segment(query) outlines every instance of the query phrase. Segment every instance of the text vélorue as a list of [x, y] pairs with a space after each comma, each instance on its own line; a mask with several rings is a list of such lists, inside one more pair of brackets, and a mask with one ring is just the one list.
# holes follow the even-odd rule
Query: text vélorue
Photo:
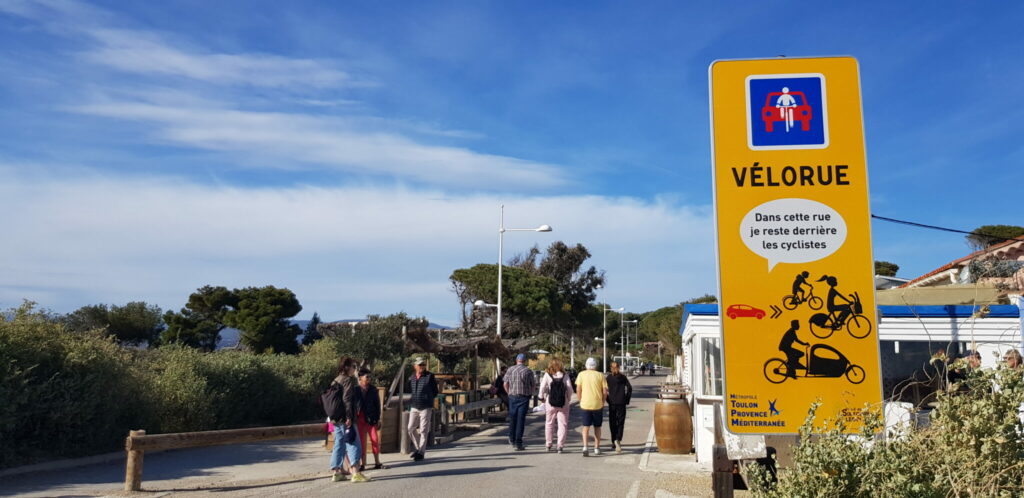
[[757, 161], [751, 166], [736, 168], [731, 168], [737, 187], [815, 186], [826, 186], [833, 185], [840, 186], [849, 185], [848, 172], [848, 165], [843, 164], [811, 166], [807, 165], [795, 166], [785, 166], [780, 169], [774, 166], [761, 166]]

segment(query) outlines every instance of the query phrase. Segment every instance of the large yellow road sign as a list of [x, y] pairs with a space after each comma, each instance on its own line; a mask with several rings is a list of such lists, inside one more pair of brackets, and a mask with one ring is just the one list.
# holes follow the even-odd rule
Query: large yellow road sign
[[725, 425], [734, 433], [796, 433], [814, 400], [821, 399], [820, 417], [844, 416], [852, 432], [860, 427], [860, 409], [881, 402], [879, 358], [865, 152], [857, 60], [850, 57], [719, 61], [710, 66], [713, 159], [725, 388]]

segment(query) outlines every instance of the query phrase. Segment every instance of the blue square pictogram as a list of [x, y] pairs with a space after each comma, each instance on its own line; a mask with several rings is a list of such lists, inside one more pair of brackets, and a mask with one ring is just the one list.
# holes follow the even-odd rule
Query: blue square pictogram
[[748, 77], [746, 87], [748, 144], [752, 150], [789, 149], [820, 149], [828, 146], [828, 120], [825, 102], [825, 77], [820, 74], [781, 74], [777, 75], [753, 75]]

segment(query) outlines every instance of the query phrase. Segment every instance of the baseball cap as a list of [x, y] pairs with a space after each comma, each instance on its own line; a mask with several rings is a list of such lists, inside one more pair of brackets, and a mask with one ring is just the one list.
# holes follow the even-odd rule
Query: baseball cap
[[426, 359], [423, 357], [417, 357], [414, 361], [414, 365], [426, 365], [427, 363]]
[[522, 353], [521, 353], [516, 356], [516, 361], [525, 361], [526, 359], [526, 355]]

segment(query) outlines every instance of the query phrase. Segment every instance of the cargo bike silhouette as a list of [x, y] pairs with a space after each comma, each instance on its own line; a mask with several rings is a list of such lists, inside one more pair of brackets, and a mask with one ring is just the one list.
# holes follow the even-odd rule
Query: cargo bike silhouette
[[810, 377], [836, 378], [845, 376], [848, 381], [853, 384], [859, 384], [865, 380], [865, 370], [861, 367], [852, 363], [841, 353], [833, 347], [823, 344], [816, 344], [805, 348], [806, 367], [799, 365], [792, 369], [785, 358], [772, 358], [766, 361], [763, 368], [764, 377], [771, 383], [780, 384], [789, 378]]

